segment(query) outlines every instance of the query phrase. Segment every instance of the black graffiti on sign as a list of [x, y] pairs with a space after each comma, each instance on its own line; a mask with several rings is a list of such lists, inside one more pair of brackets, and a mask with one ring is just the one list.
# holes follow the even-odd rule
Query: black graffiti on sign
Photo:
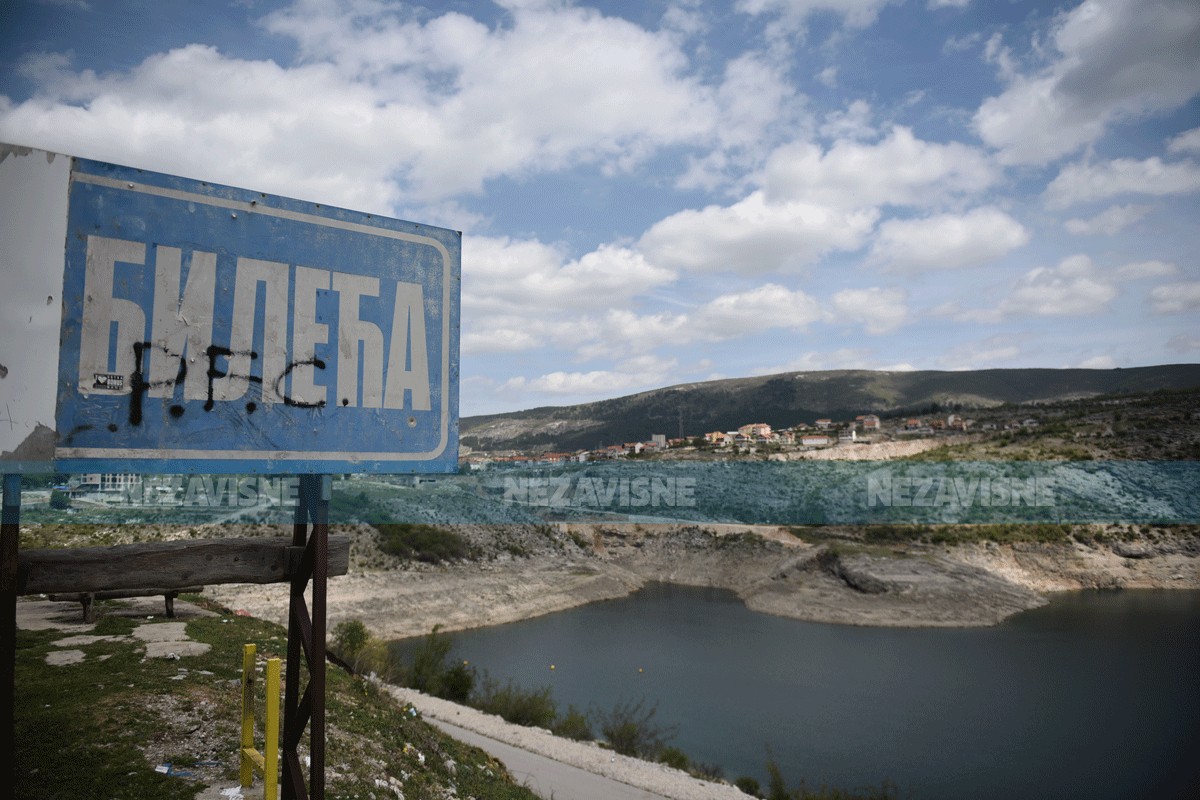
[[[130, 395], [128, 420], [130, 425], [137, 426], [142, 423], [144, 400], [147, 392], [152, 389], [172, 387], [183, 384], [188, 373], [187, 360], [182, 354], [174, 353], [149, 341], [142, 341], [133, 343], [134, 370], [129, 377]], [[218, 379], [231, 377], [229, 371], [218, 368], [218, 358], [247, 357], [252, 361], [258, 360], [258, 353], [254, 351], [236, 353], [227, 347], [212, 344], [204, 350], [208, 365], [206, 371], [206, 398], [202, 408], [209, 413], [216, 407], [215, 384]], [[288, 375], [297, 367], [309, 366], [324, 370], [326, 366], [325, 360], [316, 357], [307, 360], [290, 362], [273, 382], [273, 387], [284, 404], [291, 407], [308, 408], [320, 408], [326, 406], [326, 401], [307, 402], [292, 398], [282, 390]], [[176, 375], [172, 378], [154, 382], [148, 381], [145, 376], [144, 363], [146, 356], [151, 349], [157, 349], [168, 358], [177, 358], [179, 365]], [[177, 419], [185, 415], [185, 405], [173, 404], [167, 409], [170, 416]], [[250, 374], [233, 376], [261, 386], [264, 382], [262, 377]], [[246, 414], [253, 414], [259, 405], [251, 400], [245, 404]]]
[[325, 360], [315, 357], [311, 359], [289, 363], [283, 372], [275, 381], [274, 388], [277, 394], [282, 398], [285, 405], [303, 408], [318, 408], [326, 406], [326, 401], [308, 402], [293, 399], [284, 392], [281, 387], [287, 377], [296, 367], [311, 366], [324, 370], [326, 366]]

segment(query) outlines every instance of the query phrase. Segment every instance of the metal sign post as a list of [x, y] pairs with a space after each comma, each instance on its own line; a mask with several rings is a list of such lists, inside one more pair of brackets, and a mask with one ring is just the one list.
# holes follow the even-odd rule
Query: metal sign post
[[[17, 570], [21, 476], [17, 474], [4, 474], [2, 516], [0, 520], [0, 736], [11, 742], [15, 742], [15, 662]], [[14, 796], [16, 775], [15, 758], [5, 760], [8, 765], [0, 777], [0, 796], [10, 798]]]

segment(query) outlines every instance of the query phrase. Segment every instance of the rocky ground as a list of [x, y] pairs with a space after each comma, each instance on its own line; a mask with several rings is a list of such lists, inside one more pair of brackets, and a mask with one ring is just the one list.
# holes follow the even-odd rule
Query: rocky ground
[[769, 460], [791, 461], [796, 460], [832, 460], [867, 461], [905, 458], [953, 445], [965, 445], [978, 441], [983, 437], [966, 435], [959, 435], [954, 437], [909, 439], [894, 441], [840, 443], [832, 447], [776, 454], [770, 455]]
[[[368, 528], [355, 529], [350, 573], [329, 582], [328, 613], [330, 628], [342, 620], [359, 619], [380, 639], [425, 634], [436, 624], [455, 630], [520, 620], [626, 594], [653, 580], [734, 590], [752, 609], [796, 619], [859, 625], [912, 626], [971, 626], [995, 624], [1013, 614], [1044, 604], [1048, 592], [1088, 588], [1200, 588], [1200, 539], [1194, 531], [1125, 532], [1122, 537], [1072, 538], [1064, 542], [869, 545], [855, 539], [851, 530], [841, 540], [809, 543], [780, 528], [743, 526], [646, 525], [622, 526], [564, 524], [533, 529], [464, 529], [483, 553], [479, 560], [439, 566], [390, 564], [383, 569], [363, 567], [381, 563]], [[285, 585], [208, 587], [206, 593], [224, 605], [284, 624], [289, 593]]]

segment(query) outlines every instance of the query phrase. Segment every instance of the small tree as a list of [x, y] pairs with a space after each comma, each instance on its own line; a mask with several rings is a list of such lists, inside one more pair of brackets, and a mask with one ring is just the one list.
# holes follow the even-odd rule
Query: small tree
[[336, 650], [347, 662], [353, 662], [362, 652], [371, 638], [369, 631], [360, 620], [347, 620], [338, 623], [335, 627], [333, 633], [333, 642]]
[[440, 695], [443, 699], [462, 704], [468, 703], [474, 689], [476, 678], [474, 670], [470, 668], [466, 661], [455, 664], [443, 673]]
[[446, 663], [452, 644], [451, 638], [440, 633], [441, 626], [436, 624], [414, 652], [412, 666], [408, 675], [408, 685], [412, 688], [425, 693], [437, 696], [441, 694], [444, 675], [447, 671]]
[[596, 712], [598, 728], [613, 749], [620, 754], [654, 760], [676, 733], [675, 726], [663, 726], [655, 720], [657, 705], [646, 709], [645, 700], [641, 699], [634, 703], [618, 703], [610, 712]]
[[50, 497], [49, 504], [52, 509], [61, 510], [69, 509], [71, 506], [71, 501], [69, 493], [58, 489], [52, 489]]
[[742, 776], [736, 779], [734, 785], [745, 794], [755, 797], [761, 797], [761, 787], [759, 782], [756, 778], [749, 776]]
[[579, 741], [591, 741], [594, 737], [587, 716], [573, 705], [569, 705], [566, 714], [556, 721], [553, 731], [556, 735]]

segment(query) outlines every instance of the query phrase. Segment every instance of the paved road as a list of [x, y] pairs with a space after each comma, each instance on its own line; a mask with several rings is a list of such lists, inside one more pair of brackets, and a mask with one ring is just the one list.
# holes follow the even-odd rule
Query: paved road
[[512, 746], [443, 721], [426, 716], [426, 720], [458, 740], [482, 749], [502, 761], [515, 779], [546, 800], [667, 800], [661, 796]]

